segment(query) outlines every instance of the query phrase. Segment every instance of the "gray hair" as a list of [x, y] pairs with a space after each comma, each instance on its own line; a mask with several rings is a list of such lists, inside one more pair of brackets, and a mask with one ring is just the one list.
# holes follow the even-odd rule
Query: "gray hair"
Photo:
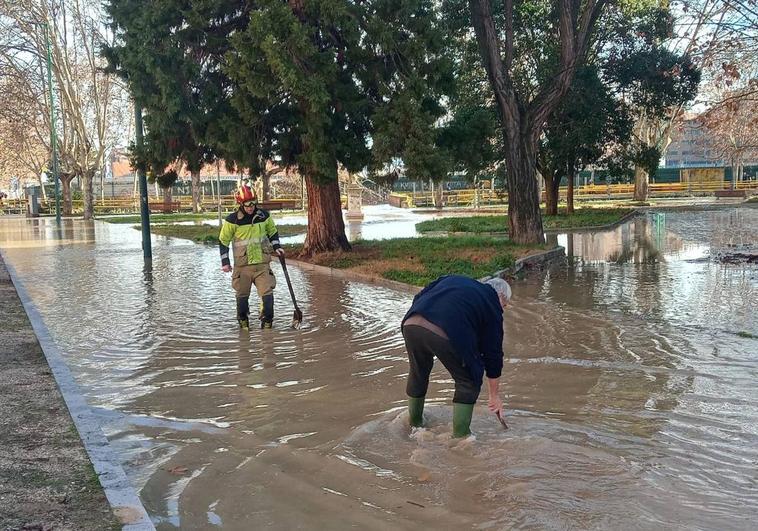
[[501, 278], [496, 277], [486, 280], [485, 283], [493, 288], [498, 294], [503, 296], [509, 302], [512, 296], [512, 291], [510, 286], [505, 280]]

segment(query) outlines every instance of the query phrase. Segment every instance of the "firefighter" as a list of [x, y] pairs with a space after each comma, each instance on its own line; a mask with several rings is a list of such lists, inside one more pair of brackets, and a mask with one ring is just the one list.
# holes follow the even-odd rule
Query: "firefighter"
[[[249, 330], [249, 297], [253, 283], [261, 300], [259, 318], [262, 328], [271, 328], [274, 314], [274, 304], [273, 291], [276, 285], [276, 280], [270, 268], [271, 250], [284, 257], [284, 251], [280, 244], [278, 232], [269, 212], [258, 208], [256, 195], [248, 183], [241, 183], [235, 193], [235, 199], [240, 207], [223, 221], [219, 237], [222, 272], [232, 272], [232, 286], [236, 294], [237, 319], [241, 328]], [[231, 246], [235, 264], [232, 270], [229, 254]]]

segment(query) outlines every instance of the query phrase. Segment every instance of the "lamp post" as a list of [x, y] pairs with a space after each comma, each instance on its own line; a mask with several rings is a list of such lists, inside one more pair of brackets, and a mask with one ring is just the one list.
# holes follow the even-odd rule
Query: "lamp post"
[[57, 138], [54, 107], [54, 93], [52, 83], [52, 64], [51, 47], [49, 35], [49, 24], [43, 22], [47, 57], [47, 67], [48, 85], [50, 121], [51, 125], [50, 132], [50, 137], [52, 156], [52, 170], [55, 187], [56, 215], [56, 223], [60, 226], [61, 220], [60, 197], [60, 189], [58, 168], [57, 147]]
[[[146, 265], [150, 266], [152, 263], [152, 253], [149, 214], [149, 208], [146, 177], [144, 169], [138, 164], [137, 173], [139, 182], [142, 240], [143, 256]], [[135, 120], [135, 144], [139, 154], [143, 153], [143, 133], [142, 110], [135, 98], [134, 106]]]
[[222, 225], [222, 207], [220, 189], [220, 161], [218, 160], [216, 161], [217, 165], [216, 185], [217, 193], [218, 220], [219, 227], [223, 226]]

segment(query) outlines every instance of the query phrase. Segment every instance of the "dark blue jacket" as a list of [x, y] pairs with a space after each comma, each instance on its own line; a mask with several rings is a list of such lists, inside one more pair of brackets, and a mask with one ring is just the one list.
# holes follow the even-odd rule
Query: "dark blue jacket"
[[484, 372], [490, 378], [496, 378], [501, 375], [503, 363], [503, 313], [497, 293], [491, 286], [463, 276], [452, 275], [441, 277], [428, 285], [414, 297], [413, 304], [403, 319], [403, 322], [414, 314], [419, 314], [445, 331], [453, 347], [463, 363], [468, 369], [474, 381], [481, 385]]

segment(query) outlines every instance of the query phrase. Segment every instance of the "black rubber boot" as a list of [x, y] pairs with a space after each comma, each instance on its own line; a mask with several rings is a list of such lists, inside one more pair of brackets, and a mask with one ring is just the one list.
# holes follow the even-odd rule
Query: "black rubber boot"
[[249, 303], [247, 297], [241, 297], [236, 299], [237, 307], [237, 317], [240, 327], [245, 329], [249, 329]]
[[273, 294], [262, 296], [260, 316], [259, 317], [261, 321], [261, 328], [272, 328], [272, 324], [274, 315], [274, 299]]

